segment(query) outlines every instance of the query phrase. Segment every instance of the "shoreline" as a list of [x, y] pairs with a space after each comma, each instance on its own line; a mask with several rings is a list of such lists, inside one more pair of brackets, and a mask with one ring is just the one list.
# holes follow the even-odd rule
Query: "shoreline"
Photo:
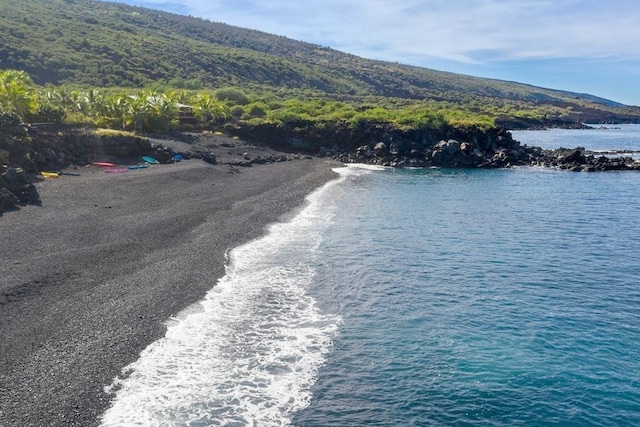
[[43, 206], [30, 205], [0, 217], [0, 226], [5, 244], [0, 249], [0, 263], [4, 277], [0, 284], [0, 425], [96, 426], [114, 396], [105, 394], [104, 388], [152, 342], [164, 336], [167, 320], [203, 297], [225, 273], [225, 251], [265, 235], [267, 225], [280, 221], [302, 206], [307, 195], [325, 183], [338, 177], [331, 169], [339, 163], [316, 158], [303, 158], [233, 171], [227, 165], [211, 165], [198, 159], [115, 176], [90, 168], [80, 175], [39, 182]]
[[[226, 135], [219, 132], [186, 132], [145, 137], [115, 134], [110, 136], [98, 134], [90, 128], [77, 127], [32, 128], [30, 144], [14, 144], [9, 147], [7, 164], [0, 164], [0, 214], [28, 205], [39, 205], [40, 198], [34, 183], [46, 178], [78, 174], [78, 170], [95, 163], [118, 165], [122, 168], [140, 166], [140, 159], [149, 156], [164, 164], [173, 163], [175, 155], [187, 160], [200, 159], [211, 164], [224, 164], [234, 169], [297, 160], [303, 157], [327, 158], [340, 163], [359, 163], [393, 167], [494, 168], [508, 168], [516, 166], [546, 166], [561, 169], [590, 172], [617, 170], [640, 170], [640, 162], [632, 157], [635, 153], [624, 150], [614, 150], [615, 157], [607, 157], [602, 153], [586, 150], [582, 147], [549, 149], [521, 144], [505, 129], [482, 130], [478, 129], [452, 131], [440, 134], [424, 130], [404, 131], [380, 126], [357, 135], [309, 135], [310, 140], [299, 139], [300, 135], [275, 132], [276, 136], [248, 132], [244, 136], [250, 140], [259, 139], [259, 144], [248, 143], [237, 135]], [[340, 136], [333, 146], [329, 147], [326, 142]]]

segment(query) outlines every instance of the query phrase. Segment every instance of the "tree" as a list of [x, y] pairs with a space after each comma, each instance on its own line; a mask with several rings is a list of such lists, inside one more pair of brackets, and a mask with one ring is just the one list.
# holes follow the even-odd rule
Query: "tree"
[[102, 115], [99, 118], [99, 123], [108, 127], [119, 128], [123, 130], [127, 128], [128, 97], [125, 95], [116, 94], [118, 95], [112, 95], [104, 98], [101, 104]]
[[165, 132], [168, 130], [178, 122], [178, 112], [179, 110], [176, 102], [166, 95], [153, 92], [147, 94], [146, 100], [147, 106], [145, 110], [146, 112], [142, 125], [143, 130], [150, 132]]
[[0, 107], [6, 111], [14, 111], [23, 121], [28, 114], [32, 114], [36, 112], [38, 107], [38, 95], [35, 89], [35, 85], [29, 76], [23, 71], [8, 70], [0, 72]]
[[228, 107], [215, 100], [206, 93], [199, 93], [193, 101], [193, 113], [199, 123], [204, 124], [210, 122], [227, 119], [230, 115], [230, 112]]

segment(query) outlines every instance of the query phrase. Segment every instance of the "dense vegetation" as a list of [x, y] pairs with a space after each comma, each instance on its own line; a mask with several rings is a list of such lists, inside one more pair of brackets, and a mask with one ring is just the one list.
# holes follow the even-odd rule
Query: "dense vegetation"
[[85, 123], [113, 129], [158, 133], [180, 128], [218, 128], [224, 125], [242, 123], [254, 126], [266, 124], [279, 127], [288, 126], [309, 126], [322, 128], [339, 124], [348, 128], [357, 128], [366, 123], [386, 123], [398, 128], [440, 128], [446, 125], [461, 127], [468, 126], [491, 127], [495, 124], [490, 117], [465, 112], [452, 107], [441, 110], [438, 105], [420, 104], [391, 108], [312, 98], [279, 98], [268, 92], [247, 93], [236, 88], [223, 88], [215, 90], [170, 90], [165, 92], [149, 90], [101, 89], [73, 90], [66, 87], [38, 87], [24, 71], [8, 70], [0, 72], [0, 118], [6, 119], [0, 127], [6, 131], [11, 125], [15, 129], [20, 129], [19, 123], [58, 122]]
[[[320, 46], [204, 20], [118, 4], [83, 0], [0, 0], [0, 69], [25, 70], [37, 85], [52, 85], [49, 98], [39, 96], [41, 106], [62, 103], [67, 119], [94, 115], [93, 119], [115, 127], [115, 117], [72, 107], [68, 94], [100, 95], [99, 103], [121, 99], [120, 104], [165, 99], [193, 104], [200, 95], [202, 102], [212, 98], [222, 102], [227, 118], [281, 121], [303, 119], [324, 122], [338, 118], [354, 123], [363, 118], [395, 122], [405, 126], [444, 120], [453, 124], [475, 122], [485, 125], [495, 122], [512, 126], [550, 124], [563, 121], [640, 121], [640, 108], [623, 106], [593, 96], [545, 89], [510, 82], [477, 78], [391, 63], [368, 60]], [[240, 107], [216, 96], [216, 91], [229, 87], [242, 88], [249, 101]], [[128, 118], [118, 123], [122, 127], [135, 127]], [[155, 108], [172, 108], [170, 103]]]

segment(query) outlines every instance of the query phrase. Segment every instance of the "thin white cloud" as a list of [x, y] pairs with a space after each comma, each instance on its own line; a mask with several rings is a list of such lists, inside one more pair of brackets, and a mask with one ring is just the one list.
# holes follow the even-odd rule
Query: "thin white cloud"
[[522, 59], [546, 59], [568, 57], [640, 57], [640, 2], [625, 0], [612, 0], [605, 2], [589, 0], [433, 0], [269, 0], [139, 0], [130, 3], [167, 8], [171, 4], [196, 16], [320, 44], [366, 57], [402, 61], [407, 58], [435, 58], [468, 63], [481, 63]]
[[313, 43], [372, 59], [379, 59], [474, 75], [526, 82], [531, 84], [593, 93], [630, 104], [639, 105], [640, 89], [634, 82], [640, 70], [640, 2], [635, 0], [462, 0], [160, 0], [118, 0], [131, 4], [182, 13]]

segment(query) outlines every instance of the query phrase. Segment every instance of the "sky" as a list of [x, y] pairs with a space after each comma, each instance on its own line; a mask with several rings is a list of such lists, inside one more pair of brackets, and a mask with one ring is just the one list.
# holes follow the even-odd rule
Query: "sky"
[[208, 19], [213, 21], [262, 31], [339, 50], [366, 58], [384, 60], [462, 74], [520, 82], [542, 87], [591, 94], [629, 105], [640, 105], [640, 0], [308, 0], [117, 0], [123, 3]]

